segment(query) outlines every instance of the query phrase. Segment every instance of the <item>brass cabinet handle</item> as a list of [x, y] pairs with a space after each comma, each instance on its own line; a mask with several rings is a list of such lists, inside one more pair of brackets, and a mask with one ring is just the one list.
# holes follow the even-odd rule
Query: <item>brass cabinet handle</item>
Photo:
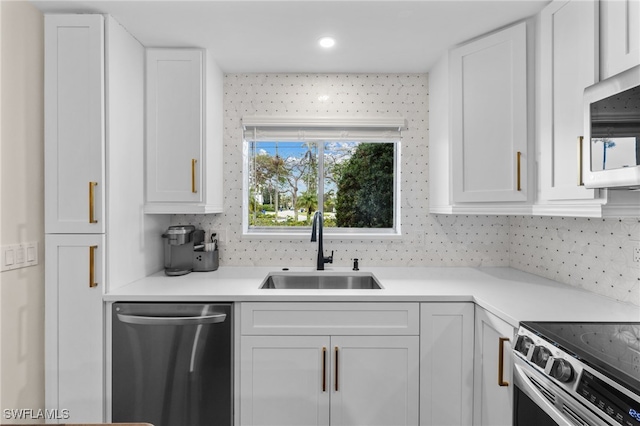
[[503, 374], [504, 364], [504, 342], [508, 342], [510, 339], [506, 337], [500, 337], [499, 340], [498, 368], [498, 386], [507, 386], [510, 384], [504, 380]]
[[521, 158], [522, 154], [519, 150], [517, 153], [517, 191], [521, 191]]
[[191, 179], [192, 193], [197, 193], [196, 184], [196, 167], [197, 159], [192, 159], [191, 166]]
[[89, 223], [94, 224], [98, 222], [95, 218], [94, 207], [95, 209], [95, 203], [94, 188], [99, 184], [96, 182], [89, 182]]
[[338, 363], [339, 357], [339, 349], [336, 345], [335, 350], [335, 391], [338, 391], [339, 389], [338, 381], [339, 373]]
[[322, 350], [322, 391], [326, 393], [326, 361], [327, 351], [326, 347], [323, 347]]
[[578, 178], [577, 180], [578, 186], [584, 186], [583, 177], [583, 162], [582, 158], [583, 154], [583, 136], [579, 136], [578, 139], [577, 160]]
[[92, 288], [97, 287], [98, 283], [95, 282], [95, 250], [96, 250], [98, 246], [94, 245], [89, 247], [89, 287]]

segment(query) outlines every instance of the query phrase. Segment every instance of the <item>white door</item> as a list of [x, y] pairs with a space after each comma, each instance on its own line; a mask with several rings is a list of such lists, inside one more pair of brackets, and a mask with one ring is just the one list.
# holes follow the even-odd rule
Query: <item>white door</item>
[[246, 426], [270, 425], [275, 426], [312, 426], [329, 425], [329, 336], [242, 336], [241, 341], [240, 384], [240, 424]]
[[48, 409], [57, 409], [62, 423], [102, 422], [104, 418], [104, 355], [103, 294], [105, 282], [105, 235], [46, 235], [45, 240], [46, 245], [45, 322], [46, 355], [45, 360], [46, 405]]
[[514, 330], [512, 326], [490, 313], [480, 308], [476, 308], [474, 375], [474, 425], [481, 426], [508, 426], [512, 425], [513, 398], [511, 362], [511, 353]]
[[417, 425], [419, 405], [419, 336], [332, 336], [331, 341], [331, 356], [332, 360], [331, 381], [331, 426], [385, 425], [390, 426]]
[[[539, 137], [541, 161], [539, 168], [541, 181], [541, 197], [546, 200], [561, 200], [594, 199], [595, 191], [581, 186], [581, 137], [584, 131], [583, 114], [583, 97], [584, 89], [598, 81], [598, 2], [575, 0], [573, 1], [554, 1], [541, 12], [541, 84], [540, 133]], [[589, 150], [589, 142], [582, 145]]]
[[605, 79], [640, 64], [640, 0], [600, 0], [601, 24], [601, 79]]
[[474, 303], [421, 303], [420, 369], [420, 425], [425, 426], [466, 426], [472, 424], [473, 390], [474, 312]]
[[105, 233], [105, 218], [104, 157], [105, 153], [104, 118], [104, 24], [102, 15], [46, 15], [45, 20], [45, 187], [45, 233]]
[[203, 104], [203, 51], [199, 49], [147, 49], [146, 64], [146, 150], [147, 202], [201, 202], [203, 198], [202, 178]]
[[510, 202], [527, 200], [527, 164], [529, 160], [527, 149], [527, 68], [526, 23], [522, 23], [454, 49], [450, 54], [451, 80], [452, 158], [453, 202]]

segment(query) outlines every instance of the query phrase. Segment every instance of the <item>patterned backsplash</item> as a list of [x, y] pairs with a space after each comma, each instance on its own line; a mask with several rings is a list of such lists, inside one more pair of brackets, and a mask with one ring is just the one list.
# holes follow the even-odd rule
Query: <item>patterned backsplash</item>
[[401, 167], [401, 209], [402, 237], [397, 239], [373, 239], [325, 240], [325, 251], [334, 250], [335, 265], [349, 266], [354, 258], [360, 259], [360, 266], [510, 266], [624, 301], [640, 305], [640, 270], [632, 258], [633, 239], [640, 240], [640, 220], [480, 216], [428, 215], [428, 74], [230, 74], [225, 76], [224, 159], [225, 212], [219, 215], [173, 215], [171, 224], [191, 224], [220, 233], [220, 264], [228, 266], [314, 266], [317, 245], [307, 240], [259, 239], [242, 236], [242, 167], [243, 163], [241, 118], [246, 115], [331, 116], [378, 117], [383, 116], [404, 117], [408, 124], [403, 133]]
[[631, 218], [619, 219], [612, 218], [600, 219], [555, 217], [510, 217], [509, 246], [510, 266], [525, 271], [620, 300], [640, 305], [640, 262], [633, 262], [633, 247], [640, 247], [640, 219]]

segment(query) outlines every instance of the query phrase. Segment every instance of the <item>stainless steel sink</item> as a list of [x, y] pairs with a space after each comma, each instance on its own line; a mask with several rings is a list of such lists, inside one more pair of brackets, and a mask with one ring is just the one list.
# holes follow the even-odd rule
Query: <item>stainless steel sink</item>
[[382, 288], [376, 277], [369, 273], [336, 273], [324, 272], [322, 273], [270, 273], [260, 287], [260, 289], [307, 289], [316, 290], [321, 289], [370, 290], [380, 290]]

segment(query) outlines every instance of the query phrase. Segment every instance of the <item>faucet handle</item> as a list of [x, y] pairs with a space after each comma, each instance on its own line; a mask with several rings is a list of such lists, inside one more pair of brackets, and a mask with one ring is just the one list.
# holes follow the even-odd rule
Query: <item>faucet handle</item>
[[324, 258], [324, 263], [333, 263], [333, 258], [334, 252], [332, 249], [331, 255], [327, 257]]

